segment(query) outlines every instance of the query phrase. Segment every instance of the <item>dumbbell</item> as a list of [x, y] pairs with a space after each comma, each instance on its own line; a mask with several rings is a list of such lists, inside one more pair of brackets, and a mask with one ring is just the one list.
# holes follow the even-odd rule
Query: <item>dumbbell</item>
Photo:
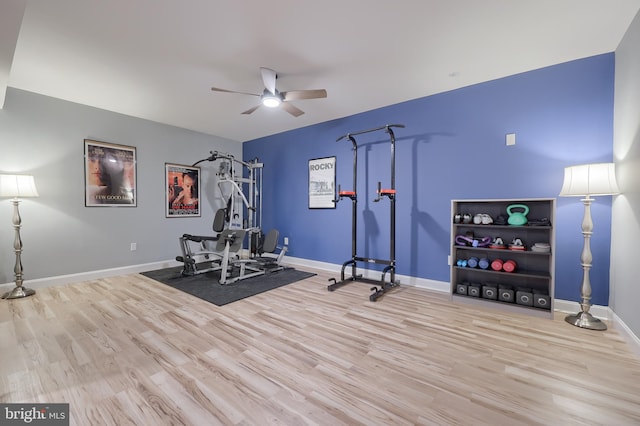
[[515, 261], [510, 259], [508, 260], [507, 260], [503, 263], [502, 268], [504, 272], [514, 272], [516, 268], [517, 265]]
[[484, 269], [488, 269], [490, 266], [490, 262], [488, 258], [481, 258], [478, 263], [479, 268]]
[[517, 265], [515, 261], [510, 259], [505, 261], [503, 261], [500, 259], [495, 259], [491, 264], [491, 269], [495, 271], [513, 272], [515, 269]]

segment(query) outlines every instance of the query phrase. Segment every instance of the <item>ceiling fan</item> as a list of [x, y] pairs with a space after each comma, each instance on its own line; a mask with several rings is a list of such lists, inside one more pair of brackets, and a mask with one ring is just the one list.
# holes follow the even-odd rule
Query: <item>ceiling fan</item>
[[272, 69], [261, 67], [260, 70], [263, 82], [265, 88], [262, 94], [258, 94], [235, 91], [215, 87], [211, 87], [211, 91], [231, 93], [236, 93], [260, 97], [261, 103], [241, 113], [243, 114], [250, 114], [263, 105], [269, 107], [276, 107], [280, 106], [286, 111], [295, 117], [301, 116], [304, 112], [289, 102], [292, 101], [309, 99], [324, 98], [328, 97], [325, 89], [299, 90], [281, 92], [276, 89], [276, 85], [277, 73]]

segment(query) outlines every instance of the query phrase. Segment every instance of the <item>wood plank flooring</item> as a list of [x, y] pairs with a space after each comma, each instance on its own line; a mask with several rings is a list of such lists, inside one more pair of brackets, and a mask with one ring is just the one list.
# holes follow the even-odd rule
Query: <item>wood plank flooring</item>
[[616, 329], [599, 332], [579, 329], [564, 322], [562, 314], [551, 320], [450, 303], [446, 296], [411, 287], [396, 287], [375, 303], [369, 302], [369, 285], [355, 282], [330, 293], [326, 288], [330, 273], [313, 270], [319, 275], [221, 308], [137, 274], [40, 289], [35, 296], [23, 300], [0, 301], [0, 401], [27, 403], [69, 402], [72, 425], [532, 425], [640, 425], [640, 363]]

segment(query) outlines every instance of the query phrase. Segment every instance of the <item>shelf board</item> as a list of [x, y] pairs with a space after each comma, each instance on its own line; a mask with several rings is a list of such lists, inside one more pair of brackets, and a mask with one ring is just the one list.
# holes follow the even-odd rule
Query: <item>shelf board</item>
[[545, 309], [513, 303], [477, 297], [461, 295], [454, 293], [452, 295], [452, 301], [455, 303], [463, 303], [478, 306], [482, 306], [486, 308], [493, 308], [501, 310], [535, 316], [545, 318], [549, 318], [553, 319], [553, 309]]
[[523, 226], [507, 225], [483, 224], [475, 224], [471, 223], [469, 224], [457, 223], [453, 223], [453, 226], [460, 227], [478, 228], [495, 229], [525, 229], [532, 230], [537, 229], [544, 230], [548, 230], [552, 228], [552, 226], [546, 226], [548, 225], [541, 226], [521, 225]]
[[476, 273], [491, 274], [495, 274], [509, 276], [526, 277], [530, 278], [547, 279], [551, 278], [550, 274], [546, 272], [530, 271], [508, 272], [500, 271], [496, 271], [489, 269], [474, 268], [454, 266], [455, 269], [459, 270], [467, 270]]
[[498, 253], [515, 253], [520, 254], [535, 255], [550, 256], [552, 252], [537, 252], [529, 250], [520, 250], [498, 249], [492, 249], [488, 247], [476, 247], [468, 246], [454, 245], [454, 249], [465, 250], [473, 250], [488, 251]]

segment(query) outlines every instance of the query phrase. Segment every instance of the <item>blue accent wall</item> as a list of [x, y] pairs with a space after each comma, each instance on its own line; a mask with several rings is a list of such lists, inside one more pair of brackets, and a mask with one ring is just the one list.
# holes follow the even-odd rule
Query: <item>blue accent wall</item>
[[[345, 134], [395, 123], [407, 126], [394, 129], [396, 140], [396, 257], [398, 274], [449, 282], [449, 270], [451, 199], [556, 198], [562, 185], [564, 166], [587, 163], [612, 161], [613, 135], [614, 55], [610, 53], [561, 64], [406, 102], [243, 143], [243, 155], [246, 160], [258, 157], [264, 163], [263, 222], [265, 230], [274, 227], [290, 239], [290, 256], [340, 265], [351, 258], [351, 201], [345, 198], [333, 209], [308, 209], [308, 159], [336, 156], [337, 183], [345, 190], [352, 189], [353, 150], [349, 140], [335, 140]], [[390, 188], [391, 146], [388, 133], [381, 131], [355, 136], [358, 147], [358, 256], [389, 259], [390, 205], [388, 198], [374, 203], [378, 180], [384, 188]], [[556, 216], [556, 298], [579, 301], [582, 272], [580, 258], [583, 242], [581, 231], [583, 205], [578, 198], [558, 198]], [[608, 306], [611, 214], [611, 197], [599, 197], [592, 205], [594, 232], [591, 243], [594, 261], [590, 276], [593, 288], [592, 303]], [[506, 146], [504, 136], [509, 133], [516, 133], [516, 146]]]

